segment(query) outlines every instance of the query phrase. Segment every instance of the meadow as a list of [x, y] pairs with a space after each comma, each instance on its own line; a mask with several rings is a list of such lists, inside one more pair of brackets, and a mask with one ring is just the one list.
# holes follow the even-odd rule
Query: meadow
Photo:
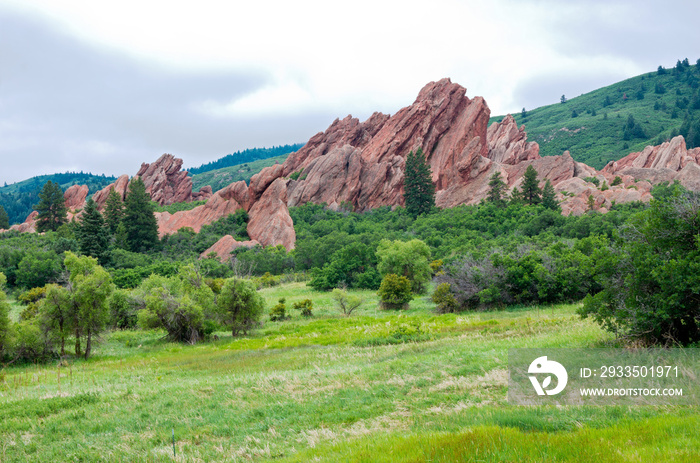
[[[313, 291], [303, 283], [290, 283], [262, 290], [268, 309], [284, 297], [291, 319], [276, 323], [265, 318], [262, 327], [239, 339], [220, 331], [215, 341], [191, 345], [168, 343], [162, 331], [113, 331], [104, 334], [91, 359], [5, 367], [0, 374], [0, 460], [5, 461], [390, 461], [698, 461], [700, 414], [696, 408], [654, 407], [520, 407], [507, 404], [507, 350], [516, 347], [599, 347], [615, 345], [615, 339], [596, 324], [576, 315], [577, 304], [513, 307], [497, 311], [436, 315], [428, 298], [419, 296], [406, 311], [382, 311], [374, 291], [350, 290], [365, 299], [363, 305], [348, 318], [337, 312], [329, 293]], [[303, 319], [291, 304], [308, 298], [314, 301], [314, 317]]]

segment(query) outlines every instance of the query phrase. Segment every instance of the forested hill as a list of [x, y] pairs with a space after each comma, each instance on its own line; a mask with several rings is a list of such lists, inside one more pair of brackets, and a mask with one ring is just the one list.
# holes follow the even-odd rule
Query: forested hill
[[[610, 160], [617, 160], [632, 152], [642, 151], [646, 145], [656, 145], [679, 134], [684, 136], [689, 148], [700, 146], [700, 59], [692, 66], [688, 59], [678, 61], [675, 67], [667, 69], [660, 66], [657, 70], [572, 98], [562, 95], [560, 103], [534, 109], [524, 108], [524, 112], [513, 114], [519, 124], [524, 124], [530, 141], [539, 142], [541, 156], [559, 155], [568, 149], [574, 159], [601, 170]], [[500, 121], [504, 116], [493, 117], [491, 122]]]
[[297, 143], [297, 144], [274, 146], [270, 148], [254, 148], [236, 152], [225, 156], [215, 161], [196, 167], [186, 169], [192, 174], [199, 174], [210, 171], [227, 167], [235, 166], [244, 164], [259, 160], [285, 155], [298, 150], [305, 144], [303, 143]]
[[0, 188], [0, 204], [8, 214], [10, 224], [22, 223], [33, 210], [35, 205], [39, 202], [39, 193], [44, 185], [49, 180], [59, 184], [64, 191], [69, 187], [76, 184], [87, 185], [91, 194], [114, 182], [117, 178], [109, 176], [80, 172], [68, 172], [38, 176]]

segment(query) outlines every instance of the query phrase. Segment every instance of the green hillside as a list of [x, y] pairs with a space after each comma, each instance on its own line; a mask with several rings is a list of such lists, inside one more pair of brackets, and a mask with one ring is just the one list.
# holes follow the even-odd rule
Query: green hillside
[[[568, 149], [574, 159], [600, 169], [612, 160], [617, 160], [632, 152], [641, 151], [649, 144], [658, 144], [679, 134], [685, 135], [688, 147], [700, 146], [700, 66], [688, 64], [687, 58], [671, 69], [660, 68], [656, 71], [638, 76], [559, 103], [530, 110], [513, 115], [519, 124], [524, 124], [530, 141], [538, 142], [542, 156], [559, 155]], [[502, 120], [503, 116], [491, 118], [491, 122]]]
[[302, 142], [297, 144], [274, 146], [270, 148], [255, 148], [247, 149], [230, 154], [209, 163], [204, 164], [198, 167], [190, 168], [186, 169], [192, 174], [199, 174], [223, 168], [236, 166], [260, 160], [286, 155], [299, 149], [305, 145]]
[[249, 182], [253, 175], [259, 172], [265, 167], [284, 162], [290, 153], [277, 156], [213, 170], [198, 174], [193, 175], [193, 191], [197, 191], [202, 187], [206, 185], [210, 185], [214, 191], [221, 189], [230, 184], [242, 180]]
[[34, 209], [34, 205], [39, 202], [39, 193], [46, 182], [51, 181], [59, 184], [64, 191], [69, 187], [76, 184], [87, 185], [91, 194], [114, 182], [117, 178], [87, 173], [66, 172], [55, 174], [38, 176], [0, 188], [0, 204], [8, 213], [10, 224], [22, 223]]

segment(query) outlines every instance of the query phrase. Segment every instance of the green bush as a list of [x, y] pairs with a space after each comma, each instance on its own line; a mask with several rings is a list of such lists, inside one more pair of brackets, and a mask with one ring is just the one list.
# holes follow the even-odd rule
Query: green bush
[[596, 294], [587, 296], [580, 312], [583, 317], [591, 317], [604, 327], [620, 336], [637, 339], [649, 344], [688, 345], [700, 341], [700, 227], [700, 194], [688, 192], [677, 185], [669, 196], [653, 200], [651, 208], [638, 214], [631, 222], [631, 226], [623, 229], [621, 241], [601, 254], [596, 262], [595, 277], [602, 285], [602, 290]]
[[438, 284], [432, 296], [432, 300], [436, 305], [436, 313], [452, 313], [458, 311], [459, 307], [457, 301], [451, 291], [451, 285], [448, 283]]
[[408, 309], [408, 303], [413, 299], [411, 287], [411, 283], [407, 277], [394, 274], [388, 274], [383, 279], [378, 292], [381, 307], [385, 309]]
[[285, 302], [286, 302], [285, 298], [281, 298], [277, 304], [271, 308], [269, 313], [270, 321], [284, 321], [291, 318], [286, 315], [286, 307]]
[[142, 308], [138, 301], [131, 297], [130, 292], [122, 289], [117, 289], [112, 294], [108, 302], [110, 315], [110, 325], [115, 328], [122, 329], [132, 329], [136, 327], [138, 319], [137, 314], [138, 310]]
[[234, 337], [241, 333], [247, 334], [250, 329], [259, 323], [261, 317], [264, 309], [264, 300], [257, 292], [253, 283], [247, 280], [239, 279], [229, 279], [225, 281], [217, 298], [217, 305], [221, 321], [230, 329]]
[[292, 305], [295, 310], [300, 310], [303, 317], [312, 317], [313, 304], [312, 300], [308, 299], [304, 299], [304, 300], [297, 302]]
[[615, 176], [615, 177], [611, 183], [611, 186], [616, 186], [622, 184], [623, 182], [620, 176]]

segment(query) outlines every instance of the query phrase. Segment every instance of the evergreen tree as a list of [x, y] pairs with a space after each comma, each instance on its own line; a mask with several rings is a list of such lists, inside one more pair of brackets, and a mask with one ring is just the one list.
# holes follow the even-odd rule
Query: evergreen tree
[[116, 234], [119, 225], [124, 215], [124, 204], [119, 193], [118, 193], [112, 188], [109, 193], [105, 204], [104, 213], [104, 218], [111, 234]]
[[33, 207], [39, 212], [37, 220], [37, 231], [41, 232], [57, 230], [61, 225], [67, 222], [67, 211], [63, 192], [59, 184], [48, 180], [39, 195], [40, 203]]
[[522, 187], [523, 200], [529, 205], [534, 205], [540, 203], [541, 199], [541, 194], [542, 192], [539, 186], [539, 181], [537, 177], [537, 173], [533, 166], [529, 165], [525, 172]]
[[541, 203], [545, 208], [557, 211], [559, 211], [560, 207], [558, 201], [556, 200], [554, 187], [549, 180], [546, 180], [545, 185], [542, 191]]
[[83, 212], [80, 224], [77, 227], [76, 231], [81, 253], [95, 258], [104, 263], [105, 256], [109, 243], [109, 238], [103, 217], [97, 208], [97, 205], [91, 197], [87, 203]]
[[423, 213], [429, 213], [435, 204], [435, 187], [432, 181], [432, 173], [425, 159], [422, 149], [420, 148], [414, 153], [412, 150], [407, 157], [404, 178], [404, 196], [406, 208], [408, 213], [415, 217]]
[[2, 205], [0, 205], [0, 229], [8, 229], [9, 227], [9, 217], [7, 213]]
[[129, 183], [129, 190], [125, 202], [125, 207], [124, 216], [122, 220], [124, 231], [124, 238], [127, 249], [133, 252], [142, 252], [150, 250], [157, 246], [158, 242], [158, 228], [153, 207], [150, 201], [150, 196], [147, 192], [143, 182], [140, 178], [136, 177]]
[[523, 202], [523, 195], [521, 190], [516, 187], [514, 187], [510, 195], [509, 202], [512, 204], [519, 204]]
[[504, 197], [507, 186], [501, 178], [501, 172], [495, 172], [490, 178], [489, 185], [490, 189], [487, 197], [487, 201], [495, 204], [502, 207], [505, 203]]

